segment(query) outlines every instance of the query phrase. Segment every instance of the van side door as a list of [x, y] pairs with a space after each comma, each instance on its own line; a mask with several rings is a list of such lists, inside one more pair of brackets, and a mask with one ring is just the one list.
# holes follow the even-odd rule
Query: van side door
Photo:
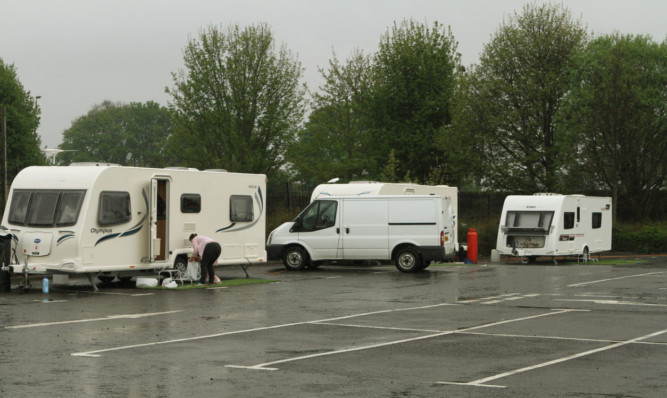
[[383, 198], [373, 199], [365, 198], [361, 200], [343, 200], [342, 221], [342, 259], [390, 259], [388, 239], [388, 200]]

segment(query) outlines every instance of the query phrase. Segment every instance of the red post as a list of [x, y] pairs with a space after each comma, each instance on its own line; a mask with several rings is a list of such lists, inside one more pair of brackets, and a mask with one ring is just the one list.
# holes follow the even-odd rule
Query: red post
[[478, 236], [475, 228], [470, 228], [467, 237], [467, 258], [473, 263], [478, 263]]

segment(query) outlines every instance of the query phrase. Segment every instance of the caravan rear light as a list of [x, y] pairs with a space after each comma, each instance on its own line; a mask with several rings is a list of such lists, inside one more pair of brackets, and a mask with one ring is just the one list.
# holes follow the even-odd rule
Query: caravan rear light
[[445, 234], [444, 231], [441, 231], [440, 238], [440, 246], [443, 247], [444, 247], [445, 238]]

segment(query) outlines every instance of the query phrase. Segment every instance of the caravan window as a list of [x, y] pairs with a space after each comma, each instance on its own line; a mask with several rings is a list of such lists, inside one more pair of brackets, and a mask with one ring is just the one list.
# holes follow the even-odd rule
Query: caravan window
[[21, 191], [15, 190], [12, 196], [12, 200], [10, 208], [10, 212], [8, 218], [9, 223], [13, 224], [24, 225], [26, 216], [28, 212], [28, 207], [30, 199], [31, 193], [30, 191]]
[[565, 212], [564, 215], [564, 229], [570, 229], [574, 228], [575, 213], [573, 212]]
[[597, 229], [601, 228], [602, 218], [602, 213], [600, 212], [593, 212], [592, 215], [592, 227], [593, 229]]
[[130, 221], [131, 217], [131, 213], [130, 196], [128, 192], [110, 191], [100, 193], [99, 209], [98, 222], [100, 226], [108, 226], [120, 224]]
[[232, 195], [230, 199], [230, 220], [233, 222], [246, 222], [253, 221], [254, 216], [252, 196], [243, 195]]
[[55, 215], [55, 211], [59, 194], [57, 191], [34, 191], [31, 197], [29, 213], [27, 217], [27, 224], [31, 226], [50, 226], [54, 224]]
[[9, 223], [13, 224], [44, 227], [51, 226], [61, 226], [74, 225], [77, 221], [85, 193], [85, 190], [15, 190], [12, 197], [12, 201], [8, 218]]
[[537, 229], [545, 231], [548, 231], [551, 225], [554, 212], [552, 211], [508, 211], [507, 214], [505, 226], [509, 228], [528, 229], [534, 230]]
[[181, 197], [181, 213], [199, 213], [201, 210], [201, 196], [198, 194], [182, 194]]
[[58, 210], [56, 218], [56, 226], [70, 226], [76, 224], [83, 199], [85, 191], [64, 191], [61, 195], [58, 207]]

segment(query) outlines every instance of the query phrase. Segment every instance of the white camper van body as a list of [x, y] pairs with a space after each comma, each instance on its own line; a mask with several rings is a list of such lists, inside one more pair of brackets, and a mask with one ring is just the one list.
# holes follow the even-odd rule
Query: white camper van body
[[505, 199], [499, 225], [496, 250], [503, 256], [517, 256], [533, 260], [538, 256], [581, 256], [588, 260], [588, 254], [611, 250], [612, 234], [612, 202], [610, 197], [593, 197], [581, 195], [537, 194], [533, 195], [511, 195]]
[[219, 241], [223, 249], [218, 264], [245, 264], [265, 261], [265, 195], [266, 179], [264, 175], [233, 173], [222, 171], [199, 171], [195, 169], [160, 169], [76, 164], [71, 166], [28, 167], [20, 172], [13, 182], [1, 224], [12, 234], [15, 251], [10, 269], [13, 273], [85, 274], [110, 277], [131, 275], [135, 273], [185, 266], [192, 250], [188, 237], [193, 233], [209, 236]]
[[270, 260], [282, 259], [286, 268], [292, 270], [318, 266], [321, 261], [334, 260], [393, 260], [400, 271], [407, 272], [419, 271], [429, 265], [431, 261], [445, 261], [453, 258], [455, 247], [453, 240], [454, 221], [449, 210], [451, 201], [449, 197], [414, 195], [390, 196], [386, 195], [360, 196], [323, 196], [315, 200], [292, 222], [285, 223], [271, 232], [267, 241], [267, 251]]
[[458, 188], [446, 185], [437, 185], [433, 186], [408, 183], [388, 183], [368, 181], [354, 181], [347, 184], [337, 184], [333, 183], [325, 184], [321, 184], [315, 187], [311, 196], [311, 202], [316, 199], [327, 196], [346, 196], [350, 195], [354, 196], [367, 195], [438, 195], [450, 198], [451, 210], [451, 216], [454, 221], [455, 225], [453, 229], [453, 241], [455, 245], [455, 250], [458, 250], [458, 232], [456, 226], [458, 222]]

